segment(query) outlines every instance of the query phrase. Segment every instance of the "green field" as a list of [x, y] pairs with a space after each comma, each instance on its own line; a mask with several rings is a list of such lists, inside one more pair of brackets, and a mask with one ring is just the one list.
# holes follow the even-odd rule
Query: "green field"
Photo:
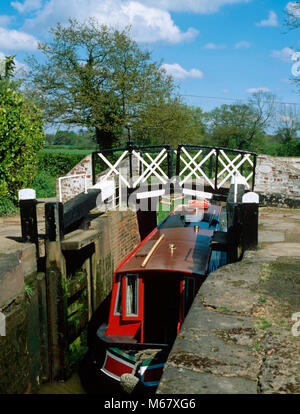
[[89, 154], [94, 151], [92, 150], [94, 149], [75, 149], [59, 148], [55, 149], [51, 148], [45, 148], [41, 151], [44, 153], [59, 153], [63, 154], [82, 155], [84, 158], [84, 156]]

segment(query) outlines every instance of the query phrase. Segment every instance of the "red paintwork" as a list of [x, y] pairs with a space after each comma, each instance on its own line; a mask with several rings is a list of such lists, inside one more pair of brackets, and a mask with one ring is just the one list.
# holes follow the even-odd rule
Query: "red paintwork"
[[[112, 294], [112, 299], [110, 309], [110, 314], [109, 323], [108, 327], [106, 331], [106, 335], [116, 335], [120, 336], [135, 337], [140, 328], [140, 338], [139, 342], [143, 343], [143, 332], [144, 310], [144, 288], [143, 279], [139, 277], [138, 305], [138, 316], [126, 316], [126, 301], [122, 299], [122, 315], [118, 315], [114, 314], [117, 297], [118, 283], [114, 282]], [[126, 297], [126, 289], [125, 278], [122, 281], [122, 294], [123, 298]]]
[[102, 369], [118, 377], [126, 373], [132, 373], [134, 367], [127, 365], [125, 361], [124, 362], [124, 363], [119, 360], [114, 358], [107, 353], [106, 356], [106, 360], [104, 365]]
[[184, 284], [184, 280], [181, 280], [180, 283], [180, 303], [179, 320], [177, 326], [177, 334], [179, 333], [181, 325], [182, 325], [184, 318], [183, 313], [183, 300]]

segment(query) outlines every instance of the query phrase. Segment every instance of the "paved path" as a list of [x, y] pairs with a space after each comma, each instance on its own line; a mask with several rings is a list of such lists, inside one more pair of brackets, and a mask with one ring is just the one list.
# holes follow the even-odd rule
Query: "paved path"
[[[20, 217], [18, 214], [17, 216], [7, 217], [0, 217], [0, 253], [10, 251], [21, 250], [24, 248], [24, 244], [22, 240], [21, 225]], [[55, 198], [50, 198], [46, 199], [38, 199], [37, 210], [38, 231], [39, 237], [40, 257], [44, 256], [44, 245], [43, 240], [45, 232], [45, 216], [44, 212], [45, 206], [45, 202], [57, 201]]]
[[300, 209], [260, 208], [259, 215], [259, 242], [260, 248], [257, 254], [260, 256], [267, 255], [276, 257], [283, 256], [300, 256]]

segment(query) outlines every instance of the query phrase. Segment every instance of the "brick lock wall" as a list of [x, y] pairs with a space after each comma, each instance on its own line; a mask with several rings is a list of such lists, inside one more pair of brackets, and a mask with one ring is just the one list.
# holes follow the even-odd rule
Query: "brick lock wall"
[[95, 229], [99, 231], [100, 237], [97, 243], [100, 253], [100, 262], [97, 266], [98, 277], [97, 282], [97, 298], [102, 301], [110, 292], [112, 288], [113, 278], [115, 269], [137, 245], [140, 241], [140, 238], [136, 213], [128, 209], [125, 211], [110, 211], [93, 220], [91, 223], [91, 229]]
[[300, 169], [296, 168], [299, 164], [296, 158], [293, 159], [267, 156], [268, 155], [261, 155], [257, 157], [257, 161], [255, 183], [255, 191], [259, 193], [268, 203], [279, 205], [291, 204], [291, 200], [298, 201], [300, 202]]
[[[36, 262], [35, 245], [31, 244], [24, 244], [20, 250], [0, 254], [0, 311], [5, 317], [5, 336], [0, 336], [0, 394], [21, 394], [32, 391], [37, 387], [41, 373], [41, 363], [39, 351], [39, 329], [38, 324], [39, 304], [37, 296], [38, 295], [35, 281], [37, 273]], [[30, 289], [26, 293], [25, 289], [30, 279]]]
[[[66, 201], [78, 194], [84, 191], [85, 185], [85, 180], [83, 175], [82, 176], [66, 178], [61, 181], [61, 190], [62, 202]], [[87, 188], [92, 187], [92, 155], [90, 154], [85, 157], [70, 171], [68, 173], [65, 177], [71, 176], [76, 174], [86, 174], [86, 180]], [[58, 178], [56, 184], [56, 188], [57, 200], [59, 200], [59, 189]]]
[[114, 256], [115, 268], [136, 246], [140, 240], [137, 221], [136, 214], [130, 210], [122, 211], [117, 214], [112, 214], [112, 251], [114, 252]]
[[27, 315], [25, 311], [26, 307], [24, 295], [20, 295], [15, 297], [13, 302], [2, 311], [6, 318], [6, 336], [0, 336], [0, 394], [15, 394], [19, 393], [23, 394], [27, 390], [29, 382], [29, 354], [28, 349], [27, 322]]

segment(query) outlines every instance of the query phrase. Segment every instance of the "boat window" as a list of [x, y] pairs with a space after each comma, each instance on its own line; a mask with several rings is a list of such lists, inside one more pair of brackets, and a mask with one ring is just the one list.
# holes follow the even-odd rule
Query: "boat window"
[[118, 284], [117, 293], [115, 309], [114, 314], [117, 315], [121, 315], [122, 311], [122, 289], [121, 278], [119, 274], [118, 277]]
[[136, 274], [127, 274], [126, 279], [126, 316], [137, 316], [138, 314], [138, 275]]

